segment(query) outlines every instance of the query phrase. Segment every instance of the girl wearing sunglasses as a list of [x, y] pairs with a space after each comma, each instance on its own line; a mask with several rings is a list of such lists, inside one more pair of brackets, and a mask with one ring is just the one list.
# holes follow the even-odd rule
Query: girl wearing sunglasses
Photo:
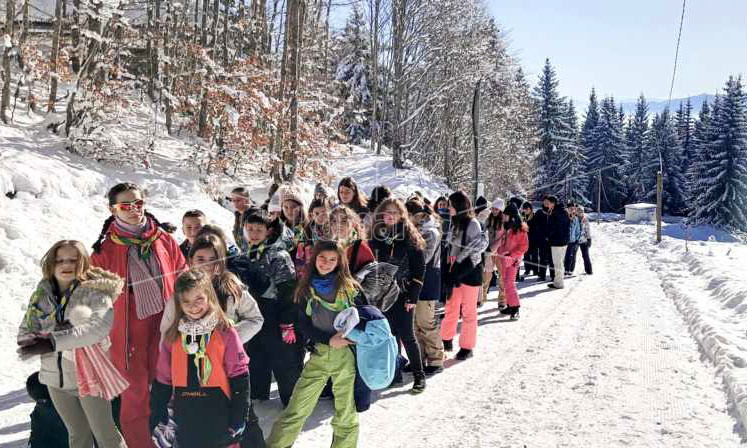
[[123, 435], [127, 445], [133, 447], [153, 447], [149, 425], [149, 387], [154, 375], [160, 337], [159, 327], [165, 303], [174, 291], [175, 279], [187, 266], [177, 242], [170, 234], [176, 230], [175, 226], [161, 223], [151, 214], [146, 211], [143, 192], [138, 185], [131, 183], [122, 183], [113, 187], [107, 194], [111, 215], [105, 222], [98, 240], [94, 245], [91, 264], [114, 273], [125, 279], [126, 286], [114, 304], [114, 320], [112, 326], [110, 356], [114, 364], [122, 373], [130, 385], [121, 395], [121, 407], [119, 418]]

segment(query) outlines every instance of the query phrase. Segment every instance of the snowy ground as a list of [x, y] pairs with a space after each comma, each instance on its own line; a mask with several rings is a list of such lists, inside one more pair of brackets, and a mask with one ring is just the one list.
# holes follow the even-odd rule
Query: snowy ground
[[[425, 394], [410, 396], [409, 385], [381, 392], [369, 412], [361, 414], [361, 447], [505, 447], [606, 446], [728, 447], [740, 445], [745, 417], [745, 361], [747, 357], [744, 318], [747, 308], [747, 287], [743, 274], [747, 248], [725, 233], [667, 225], [663, 244], [652, 245], [653, 226], [621, 224], [614, 216], [605, 216], [603, 224], [593, 224], [595, 275], [569, 278], [566, 290], [552, 291], [531, 279], [521, 285], [522, 319], [511, 323], [497, 313], [494, 301], [481, 309], [478, 345], [473, 359], [463, 363], [447, 362], [445, 372], [429, 380]], [[92, 244], [107, 213], [103, 196], [107, 188], [120, 180], [134, 180], [146, 186], [149, 207], [161, 219], [177, 222], [187, 208], [201, 208], [219, 225], [230, 229], [232, 215], [209, 199], [192, 173], [177, 170], [179, 151], [160, 150], [152, 172], [103, 167], [60, 151], [60, 142], [34, 127], [0, 127], [0, 274], [2, 279], [0, 325], [0, 359], [5, 360], [0, 375], [0, 447], [20, 447], [28, 433], [28, 415], [32, 408], [24, 392], [24, 379], [38, 364], [15, 361], [15, 333], [28, 297], [39, 277], [38, 261], [50, 244], [60, 238], [75, 238]], [[383, 182], [404, 196], [417, 189], [433, 199], [439, 191], [439, 183], [417, 170], [393, 171], [387, 157], [375, 157], [358, 148], [336, 161], [338, 176], [353, 175], [366, 191]], [[321, 402], [295, 446], [310, 448], [327, 447], [331, 438], [331, 402]], [[266, 432], [281, 410], [277, 398], [256, 407]], [[256, 178], [248, 181], [256, 200], [263, 200], [267, 180]], [[701, 240], [689, 243], [686, 254], [684, 237]], [[5, 192], [16, 192], [12, 200]]]

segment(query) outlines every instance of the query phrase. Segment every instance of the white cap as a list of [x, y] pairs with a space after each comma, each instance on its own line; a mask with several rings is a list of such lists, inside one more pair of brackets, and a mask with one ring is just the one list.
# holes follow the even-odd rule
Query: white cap
[[500, 211], [504, 210], [505, 206], [505, 202], [503, 199], [499, 198], [498, 198], [494, 200], [492, 204], [492, 208], [502, 210]]
[[272, 213], [275, 212], [281, 212], [280, 195], [277, 191], [271, 198], [269, 203], [268, 206], [268, 212]]

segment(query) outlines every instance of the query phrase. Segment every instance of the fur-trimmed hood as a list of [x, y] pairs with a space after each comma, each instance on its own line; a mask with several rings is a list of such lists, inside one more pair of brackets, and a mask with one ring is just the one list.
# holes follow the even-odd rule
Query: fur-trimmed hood
[[97, 267], [92, 267], [87, 273], [87, 280], [83, 281], [79, 286], [79, 288], [85, 288], [100, 292], [112, 298], [113, 303], [121, 293], [124, 286], [124, 280], [116, 274]]

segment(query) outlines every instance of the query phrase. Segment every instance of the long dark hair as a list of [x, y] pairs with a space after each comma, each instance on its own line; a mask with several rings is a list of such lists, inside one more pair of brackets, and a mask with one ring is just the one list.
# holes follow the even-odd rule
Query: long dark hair
[[311, 280], [315, 277], [320, 275], [316, 267], [316, 260], [319, 254], [326, 251], [336, 252], [338, 256], [338, 262], [334, 271], [335, 279], [334, 295], [335, 297], [341, 288], [360, 287], [350, 273], [346, 250], [337, 241], [321, 240], [315, 243], [313, 248], [311, 257], [304, 275], [299, 282], [294, 295], [294, 303], [300, 303], [301, 299], [307, 295], [310, 287]]
[[[363, 194], [360, 190], [357, 184], [353, 178], [349, 177], [344, 177], [339, 183], [337, 189], [337, 196], [340, 203], [347, 205], [354, 209], [358, 214], [367, 209], [367, 200]], [[349, 188], [354, 191], [354, 196], [351, 204], [344, 204], [340, 197], [339, 190], [342, 186]]]
[[391, 190], [385, 186], [381, 185], [374, 188], [371, 192], [368, 202], [368, 208], [371, 213], [374, 213], [382, 201], [392, 196]]
[[471, 201], [467, 195], [467, 194], [460, 190], [451, 194], [448, 199], [449, 204], [455, 209], [456, 215], [452, 219], [452, 224], [459, 230], [464, 231], [469, 223], [475, 216]]
[[519, 231], [523, 226], [524, 224], [517, 207], [515, 203], [509, 203], [504, 209], [503, 213], [509, 217], [508, 221], [504, 223], [504, 228], [507, 230]]
[[[115, 206], [117, 196], [121, 193], [129, 191], [138, 191], [143, 198], [145, 196], [143, 190], [137, 184], [129, 182], [124, 182], [116, 185], [109, 190], [107, 194], [108, 203], [110, 207]], [[94, 253], [100, 253], [102, 244], [107, 234], [109, 228], [116, 218], [113, 213], [104, 223], [98, 239], [92, 246]], [[162, 223], [153, 215], [145, 210], [145, 216], [153, 220], [156, 226], [169, 233], [174, 233], [178, 227], [168, 222]]]
[[419, 231], [412, 222], [409, 214], [404, 204], [401, 200], [394, 198], [388, 198], [381, 203], [377, 209], [374, 218], [374, 223], [372, 226], [372, 238], [380, 238], [385, 232], [386, 225], [380, 217], [389, 206], [393, 207], [397, 209], [400, 215], [400, 221], [396, 224], [402, 224], [405, 237], [408, 243], [418, 249], [423, 250], [426, 246], [425, 241]]

